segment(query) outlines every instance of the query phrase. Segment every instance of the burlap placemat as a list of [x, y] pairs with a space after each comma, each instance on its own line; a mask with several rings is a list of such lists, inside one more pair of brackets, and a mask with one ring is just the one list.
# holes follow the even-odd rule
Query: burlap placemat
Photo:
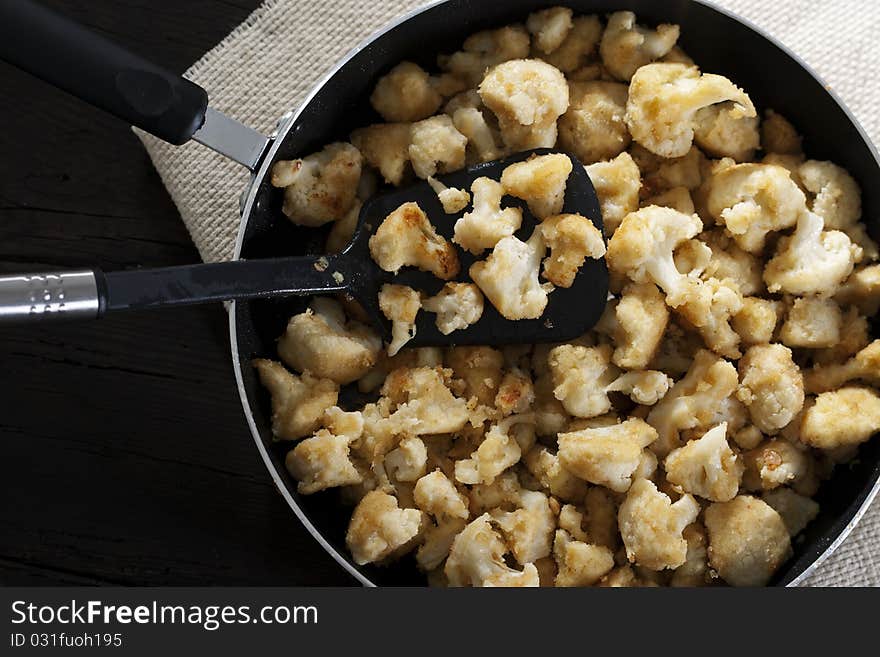
[[[371, 3], [354, 0], [268, 0], [231, 34], [188, 70], [185, 75], [209, 90], [212, 106], [263, 132], [270, 133], [277, 119], [300, 101], [315, 82], [354, 45], [392, 19], [423, 4], [425, 0], [383, 0]], [[769, 31], [800, 55], [831, 84], [857, 116], [876, 144], [880, 142], [880, 113], [875, 112], [880, 96], [880, 52], [875, 43], [875, 35], [880, 32], [880, 8], [874, 0], [845, 0], [821, 3], [809, 0], [723, 0], [719, 3]], [[238, 196], [249, 178], [241, 167], [194, 143], [177, 149], [142, 135], [146, 147], [203, 258], [208, 262], [231, 258], [239, 221]], [[875, 503], [846, 541], [805, 583], [814, 586], [880, 586], [880, 503]], [[271, 78], [271, 89], [264, 83]]]

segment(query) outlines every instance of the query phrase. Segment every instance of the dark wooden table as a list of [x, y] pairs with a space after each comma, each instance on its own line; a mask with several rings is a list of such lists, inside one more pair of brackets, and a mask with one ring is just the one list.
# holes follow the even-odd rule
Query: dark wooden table
[[[354, 583], [307, 534], [270, 483], [243, 418], [231, 368], [225, 311], [219, 306], [115, 316], [93, 323], [0, 329], [0, 585], [105, 584], [150, 585], [342, 585]], [[163, 266], [195, 262], [199, 258], [177, 212], [140, 144], [127, 126], [5, 65], [0, 63], [0, 269], [4, 272], [98, 266], [111, 270], [141, 265]], [[175, 70], [184, 71], [248, 15], [260, 0], [43, 0], [63, 12]]]

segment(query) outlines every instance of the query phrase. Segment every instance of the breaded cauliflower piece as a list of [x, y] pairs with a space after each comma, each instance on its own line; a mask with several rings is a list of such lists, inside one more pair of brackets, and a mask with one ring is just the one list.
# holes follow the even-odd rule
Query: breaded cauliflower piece
[[806, 210], [806, 196], [792, 180], [787, 170], [775, 165], [747, 163], [735, 165], [716, 172], [711, 178], [707, 202], [708, 211], [714, 219], [724, 225], [728, 232], [742, 249], [751, 253], [760, 253], [770, 232], [792, 227]]
[[495, 479], [492, 484], [480, 484], [470, 487], [467, 493], [469, 500], [469, 508], [471, 516], [476, 516], [496, 508], [504, 506], [510, 508], [516, 504], [522, 489], [517, 474], [514, 470], [508, 470]]
[[455, 462], [455, 478], [458, 482], [469, 485], [480, 484], [491, 484], [505, 470], [519, 462], [523, 452], [514, 436], [513, 430], [515, 425], [524, 423], [534, 425], [534, 414], [528, 414], [509, 416], [492, 425], [477, 449], [468, 458]]
[[495, 510], [491, 512], [494, 523], [499, 527], [506, 542], [518, 563], [523, 566], [550, 555], [556, 522], [556, 516], [553, 511], [548, 496], [543, 492], [523, 490], [519, 493], [518, 508], [513, 511]]
[[599, 50], [604, 65], [610, 73], [620, 80], [629, 81], [639, 68], [669, 54], [679, 38], [680, 30], [678, 25], [666, 24], [658, 25], [656, 29], [649, 29], [636, 24], [636, 15], [629, 11], [620, 11], [610, 15], [601, 42]]
[[505, 373], [498, 388], [498, 392], [494, 400], [495, 408], [501, 412], [503, 416], [525, 413], [530, 410], [535, 399], [533, 383], [528, 373], [517, 368], [513, 368]]
[[761, 143], [764, 151], [771, 154], [794, 155], [802, 155], [802, 139], [793, 126], [786, 118], [769, 108], [765, 113], [764, 119], [761, 125]]
[[740, 248], [731, 237], [721, 229], [717, 229], [705, 233], [701, 236], [712, 252], [707, 274], [722, 280], [727, 278], [735, 281], [742, 294], [758, 296], [765, 292], [762, 276], [762, 262], [754, 255]]
[[763, 278], [770, 293], [781, 292], [797, 295], [818, 294], [831, 296], [835, 294], [853, 270], [855, 258], [854, 248], [848, 236], [839, 230], [824, 231], [822, 217], [806, 210], [800, 215], [795, 232], [789, 237], [780, 238], [775, 255], [765, 266]]
[[523, 25], [510, 25], [498, 29], [482, 31], [472, 35], [465, 40], [461, 51], [448, 55], [438, 56], [438, 63], [441, 69], [465, 80], [469, 87], [478, 86], [489, 68], [506, 61], [528, 57], [530, 49], [530, 37]]
[[726, 437], [727, 431], [727, 423], [723, 422], [705, 433], [701, 438], [689, 442], [668, 454], [664, 462], [667, 480], [676, 485], [686, 492], [716, 502], [726, 502], [736, 497], [744, 471], [743, 463], [730, 448]]
[[590, 219], [578, 214], [561, 214], [548, 217], [539, 225], [545, 242], [550, 249], [550, 256], [544, 260], [543, 276], [558, 287], [570, 288], [579, 270], [587, 258], [600, 259], [605, 255], [606, 249], [602, 233], [598, 230]]
[[360, 565], [380, 561], [411, 542], [420, 532], [423, 516], [420, 510], [407, 508], [400, 509], [396, 497], [376, 490], [367, 493], [356, 506], [351, 519], [346, 536], [346, 543], [356, 563]]
[[536, 217], [542, 220], [560, 213], [563, 207], [567, 180], [573, 168], [571, 159], [564, 154], [557, 153], [533, 157], [525, 161], [511, 164], [502, 171], [501, 183], [506, 193], [526, 201], [530, 211]]
[[451, 348], [446, 351], [445, 358], [446, 363], [454, 372], [456, 378], [462, 380], [465, 384], [463, 396], [467, 398], [475, 398], [478, 404], [489, 406], [493, 404], [503, 375], [504, 359], [502, 354], [499, 350], [486, 346], [461, 346]]
[[663, 157], [671, 158], [685, 156], [693, 143], [697, 112], [702, 108], [726, 101], [735, 101], [734, 118], [756, 116], [756, 111], [748, 95], [723, 76], [711, 74], [701, 74], [698, 68], [681, 64], [656, 63], [643, 66], [634, 73], [630, 86], [626, 114], [626, 123], [634, 140], [652, 152]]
[[810, 498], [799, 494], [787, 487], [782, 487], [763, 493], [762, 500], [774, 509], [781, 517], [791, 537], [795, 537], [802, 532], [811, 521], [819, 514], [820, 505]]
[[359, 150], [367, 163], [378, 170], [386, 182], [397, 186], [402, 182], [409, 160], [410, 129], [412, 124], [406, 123], [373, 124], [353, 131], [351, 135], [352, 144]]
[[851, 305], [843, 315], [839, 340], [833, 347], [813, 351], [811, 355], [814, 365], [828, 365], [842, 362], [853, 356], [869, 344], [871, 340], [869, 324], [867, 318], [860, 314], [859, 309]]
[[486, 260], [475, 262], [469, 269], [470, 276], [493, 305], [506, 319], [510, 320], [539, 318], [543, 313], [548, 301], [548, 294], [553, 288], [552, 284], [541, 284], [539, 280], [540, 264], [545, 255], [546, 247], [540, 231], [537, 227], [527, 242], [523, 242], [514, 236], [506, 237], [500, 240]]
[[569, 532], [560, 529], [555, 532], [553, 547], [553, 552], [558, 568], [558, 572], [553, 584], [558, 587], [574, 587], [591, 586], [595, 584], [605, 575], [613, 569], [615, 564], [613, 554], [607, 547], [590, 544], [584, 541], [573, 539]]
[[626, 215], [639, 209], [639, 191], [641, 187], [640, 170], [629, 153], [623, 152], [611, 161], [589, 164], [585, 168], [599, 199], [605, 232], [607, 236], [612, 236]]
[[793, 484], [807, 476], [812, 472], [812, 463], [809, 456], [803, 448], [799, 448], [787, 440], [779, 438], [774, 438], [742, 454], [742, 460], [745, 465], [743, 484], [746, 489], [753, 490], [771, 490], [783, 485]]
[[837, 389], [852, 381], [861, 381], [876, 387], [880, 385], [880, 340], [874, 340], [845, 362], [830, 363], [823, 365], [816, 365], [804, 373], [804, 383], [806, 391], [812, 394], [822, 393]]
[[457, 130], [467, 138], [466, 161], [471, 162], [488, 162], [499, 158], [502, 154], [502, 150], [499, 146], [496, 137], [496, 131], [489, 125], [484, 114], [480, 109], [473, 107], [462, 107], [454, 110], [451, 114], [453, 122]]
[[503, 140], [507, 147], [513, 151], [537, 148], [552, 148], [555, 144], [557, 136], [556, 120], [567, 110], [569, 103], [568, 86], [564, 76], [559, 70], [543, 61], [532, 59], [518, 59], [499, 64], [490, 70], [478, 87], [483, 102], [497, 117]]
[[608, 396], [608, 388], [619, 374], [611, 364], [612, 348], [608, 345], [590, 347], [568, 344], [563, 344], [553, 348], [550, 352], [548, 360], [549, 367], [553, 377], [555, 397], [560, 400], [568, 413], [576, 417], [589, 418], [601, 415], [611, 410], [611, 402]]
[[735, 103], [727, 102], [700, 109], [695, 116], [694, 141], [708, 155], [719, 158], [728, 157], [740, 163], [753, 160], [755, 152], [760, 146], [759, 120], [757, 116], [743, 116]]
[[732, 319], [741, 311], [743, 303], [742, 296], [735, 283], [729, 279], [721, 280], [711, 277], [694, 286], [684, 302], [675, 309], [696, 328], [707, 346], [716, 352], [729, 358], [735, 359], [741, 356], [739, 348], [740, 337], [731, 326]]
[[856, 306], [861, 314], [867, 316], [874, 316], [880, 309], [880, 265], [870, 265], [856, 270], [852, 273], [834, 295], [834, 299], [843, 307]]
[[486, 177], [478, 177], [471, 185], [474, 201], [472, 211], [465, 214], [455, 222], [453, 241], [474, 255], [481, 255], [485, 249], [491, 249], [503, 238], [512, 236], [520, 227], [522, 222], [522, 212], [520, 208], [512, 207], [501, 209], [501, 201], [506, 191], [501, 183]]
[[679, 567], [685, 562], [687, 554], [687, 542], [682, 535], [683, 529], [695, 521], [700, 511], [700, 505], [691, 495], [685, 494], [674, 503], [649, 480], [641, 479], [634, 481], [618, 511], [618, 522], [629, 562], [654, 570]]
[[659, 402], [665, 395], [673, 384], [672, 379], [662, 372], [653, 370], [643, 370], [623, 373], [605, 389], [610, 392], [615, 391], [623, 393], [638, 404], [645, 406], [651, 406]]
[[715, 422], [717, 410], [724, 400], [736, 390], [738, 382], [737, 372], [732, 364], [710, 352], [701, 349], [694, 355], [692, 364], [684, 377], [675, 383], [663, 399], [652, 408], [645, 420], [658, 431], [659, 438], [650, 448], [661, 458], [680, 445], [679, 433], [688, 429], [707, 428]]
[[467, 500], [456, 488], [452, 481], [439, 469], [419, 478], [415, 485], [413, 492], [414, 501], [418, 508], [439, 520], [446, 517], [453, 518], [467, 519], [469, 514]]
[[398, 482], [415, 482], [425, 475], [427, 467], [427, 450], [424, 442], [419, 437], [407, 437], [402, 439], [396, 448], [385, 455], [384, 466], [386, 473]]
[[446, 214], [456, 214], [464, 209], [470, 202], [470, 195], [465, 189], [452, 188], [448, 187], [438, 180], [428, 177], [427, 182], [437, 195]]
[[437, 232], [422, 209], [415, 202], [409, 202], [400, 206], [386, 217], [369, 241], [369, 247], [372, 258], [384, 271], [395, 273], [405, 266], [414, 266], [423, 271], [430, 272], [442, 280], [448, 280], [458, 275], [460, 268], [458, 256], [454, 246]]
[[276, 162], [272, 167], [271, 185], [284, 189], [283, 213], [295, 224], [312, 227], [319, 226], [344, 217], [355, 201], [358, 183], [361, 173], [362, 158], [359, 150], [350, 144], [338, 142], [330, 144], [320, 151], [300, 159]]
[[569, 534], [569, 538], [584, 542], [588, 542], [589, 538], [583, 527], [584, 519], [584, 515], [579, 511], [577, 507], [571, 504], [566, 504], [561, 507], [558, 514], [557, 523], [558, 528]]
[[616, 347], [611, 360], [619, 367], [629, 369], [643, 369], [647, 367], [657, 349], [664, 334], [669, 318], [669, 313], [662, 295], [655, 284], [649, 283], [633, 283], [626, 286], [619, 301], [613, 309], [617, 320], [612, 338]]
[[425, 300], [421, 305], [425, 310], [437, 314], [436, 323], [438, 330], [445, 336], [457, 330], [464, 329], [477, 322], [481, 318], [484, 306], [483, 296], [478, 287], [471, 283], [461, 283], [451, 282], [445, 284], [438, 294]]
[[777, 301], [755, 297], [743, 297], [742, 307], [733, 318], [731, 324], [734, 330], [740, 337], [743, 343], [747, 345], [764, 344], [771, 342], [778, 323], [781, 303]]
[[629, 146], [631, 139], [625, 121], [625, 115], [628, 90], [625, 84], [601, 81], [569, 82], [570, 104], [568, 109], [558, 121], [558, 143], [561, 148], [575, 155], [582, 164], [589, 164], [614, 158]]
[[573, 13], [570, 8], [557, 6], [531, 13], [526, 22], [526, 27], [533, 38], [533, 47], [541, 53], [548, 54], [559, 48], [568, 35], [573, 25], [572, 17]]
[[285, 457], [285, 467], [298, 482], [297, 489], [300, 494], [311, 494], [328, 488], [362, 483], [363, 477], [349, 458], [350, 444], [353, 438], [345, 435], [336, 435], [325, 429], [321, 429], [315, 435], [300, 442]]
[[709, 537], [709, 563], [722, 579], [732, 586], [760, 586], [766, 584], [777, 569], [791, 554], [790, 538], [786, 527], [778, 513], [763, 501], [750, 496], [741, 495], [728, 502], [712, 504], [705, 512], [704, 521]]
[[453, 433], [462, 429], [468, 420], [467, 400], [456, 397], [449, 388], [453, 371], [439, 367], [402, 367], [391, 372], [386, 379], [381, 390], [382, 396], [388, 399], [396, 408], [390, 417], [391, 428], [394, 433], [414, 435]]
[[828, 161], [808, 160], [799, 167], [798, 174], [803, 186], [810, 194], [809, 209], [824, 219], [824, 226], [830, 229], [845, 230], [856, 224], [861, 216], [861, 192], [859, 186], [846, 170]]
[[511, 569], [505, 564], [504, 555], [508, 550], [501, 538], [490, 524], [491, 516], [487, 513], [470, 522], [455, 538], [444, 568], [450, 586], [497, 587], [539, 587], [538, 571], [533, 564], [526, 564], [521, 572]]
[[880, 397], [874, 390], [866, 388], [847, 386], [834, 391], [819, 394], [814, 404], [805, 410], [800, 429], [800, 440], [810, 446], [822, 449], [831, 449], [843, 446], [857, 445], [866, 441], [880, 429]]
[[677, 587], [690, 587], [707, 585], [712, 577], [709, 570], [708, 561], [708, 540], [705, 529], [700, 523], [693, 523], [684, 529], [682, 535], [687, 543], [687, 552], [685, 562], [675, 570], [670, 581], [670, 586]]
[[269, 392], [272, 402], [272, 429], [273, 437], [278, 440], [295, 440], [313, 433], [319, 426], [325, 409], [336, 404], [340, 387], [333, 380], [316, 378], [309, 371], [304, 371], [301, 376], [296, 376], [279, 363], [271, 360], [263, 359], [255, 359], [252, 364], [257, 370], [262, 384]]
[[421, 299], [418, 291], [405, 285], [384, 284], [380, 290], [379, 297], [379, 303], [380, 309], [386, 318], [392, 322], [392, 340], [388, 347], [388, 356], [395, 356], [403, 346], [415, 336], [416, 332], [415, 320], [421, 305]]
[[434, 114], [440, 107], [443, 101], [442, 97], [431, 83], [427, 72], [415, 63], [405, 61], [400, 63], [379, 79], [370, 98], [371, 106], [388, 122], [412, 122], [424, 119]]
[[[422, 542], [416, 553], [416, 561], [419, 568], [426, 572], [435, 572], [447, 557], [449, 553], [455, 538], [465, 527], [467, 523], [466, 519], [456, 518], [445, 518], [437, 524], [429, 526], [423, 533]], [[429, 578], [429, 586], [437, 586]]]
[[793, 360], [791, 349], [780, 344], [763, 344], [750, 347], [738, 364], [741, 384], [737, 392], [738, 399], [747, 406], [753, 423], [766, 434], [774, 434], [788, 425], [804, 405], [804, 387], [802, 374]]
[[558, 455], [542, 446], [538, 446], [524, 454], [523, 462], [529, 472], [539, 481], [540, 485], [556, 497], [564, 501], [580, 503], [584, 498], [587, 488], [587, 484], [564, 468]]
[[831, 299], [815, 297], [793, 298], [779, 335], [781, 342], [790, 347], [799, 347], [816, 349], [832, 347], [839, 342], [843, 318], [840, 307]]
[[567, 74], [575, 71], [587, 63], [588, 58], [595, 52], [600, 41], [603, 29], [601, 22], [597, 16], [593, 15], [573, 17], [571, 28], [560, 45], [550, 53], [543, 53], [539, 55], [543, 60]]
[[633, 474], [639, 466], [643, 449], [657, 439], [657, 431], [642, 420], [635, 417], [616, 425], [558, 434], [559, 454], [560, 462], [568, 471], [589, 482], [606, 487], [616, 492], [624, 492], [629, 489]]
[[702, 229], [702, 223], [697, 215], [685, 215], [668, 208], [649, 206], [627, 215], [609, 241], [606, 259], [609, 267], [615, 273], [624, 274], [637, 283], [653, 282], [665, 292], [667, 305], [674, 308], [686, 302], [699, 284], [698, 280], [678, 271], [674, 263], [673, 252], [681, 243], [696, 236]]
[[708, 162], [705, 156], [698, 147], [692, 146], [684, 156], [669, 159], [658, 156], [638, 144], [632, 144], [629, 151], [640, 170], [643, 177], [643, 185], [641, 191], [642, 198], [678, 187], [683, 187], [697, 194], [708, 168]]
[[415, 173], [419, 178], [426, 179], [440, 173], [447, 173], [464, 168], [467, 138], [457, 130], [451, 118], [444, 113], [412, 124], [410, 128], [410, 144], [407, 152]]
[[334, 300], [326, 298], [315, 298], [305, 312], [292, 316], [284, 333], [278, 340], [278, 353], [283, 362], [298, 372], [310, 371], [313, 376], [334, 381], [342, 385], [350, 383], [362, 377], [376, 364], [382, 345], [381, 340], [370, 327], [353, 320], [347, 321], [341, 305]]

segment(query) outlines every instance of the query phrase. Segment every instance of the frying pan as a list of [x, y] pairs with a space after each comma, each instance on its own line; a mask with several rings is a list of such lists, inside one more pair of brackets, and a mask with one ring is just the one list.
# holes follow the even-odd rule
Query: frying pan
[[[251, 259], [315, 253], [323, 249], [324, 232], [295, 226], [281, 214], [281, 193], [269, 184], [269, 172], [275, 161], [303, 156], [329, 142], [346, 138], [352, 129], [381, 120], [367, 100], [377, 79], [400, 61], [409, 59], [432, 69], [436, 53], [457, 51], [466, 36], [478, 30], [524, 21], [531, 11], [563, 3], [583, 14], [633, 10], [642, 23], [678, 23], [681, 27], [680, 45], [706, 71], [723, 74], [748, 91], [759, 110], [771, 107], [789, 118], [804, 135], [804, 149], [812, 158], [832, 160], [850, 171], [863, 190], [863, 215], [874, 238], [880, 233], [880, 158], [862, 129], [833, 92], [794, 54], [750, 23], [701, 0], [512, 0], [486, 2], [479, 0], [441, 0], [417, 10], [388, 25], [355, 48], [313, 89], [299, 108], [282, 119], [270, 139], [210, 110], [194, 138], [248, 167], [253, 174], [241, 206], [242, 218], [234, 257]], [[233, 301], [228, 309], [233, 366], [243, 409], [257, 447], [280, 493], [306, 528], [341, 566], [364, 585], [423, 585], [425, 579], [407, 559], [390, 567], [358, 566], [348, 556], [344, 538], [349, 514], [333, 490], [301, 497], [283, 464], [289, 446], [272, 442], [270, 401], [250, 364], [255, 357], [275, 357], [275, 342], [292, 314], [304, 310], [307, 299], [287, 298]], [[861, 517], [880, 487], [880, 441], [874, 440], [861, 445], [857, 459], [837, 469], [816, 496], [822, 510], [794, 544], [794, 556], [776, 573], [771, 585], [796, 585], [838, 546]]]

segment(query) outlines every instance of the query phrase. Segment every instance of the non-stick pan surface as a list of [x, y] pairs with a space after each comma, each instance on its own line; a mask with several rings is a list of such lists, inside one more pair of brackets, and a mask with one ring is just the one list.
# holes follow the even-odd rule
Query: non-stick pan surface
[[[348, 57], [318, 88], [282, 131], [258, 173], [244, 210], [244, 221], [239, 240], [239, 256], [251, 258], [319, 252], [324, 242], [324, 232], [294, 226], [282, 215], [280, 194], [266, 181], [266, 172], [273, 162], [306, 154], [334, 140], [345, 139], [353, 128], [381, 120], [366, 101], [378, 77], [402, 60], [411, 60], [433, 69], [436, 53], [457, 51], [465, 37], [478, 30], [523, 21], [530, 11], [555, 4], [569, 5], [578, 13], [606, 13], [626, 9], [634, 11], [642, 23], [680, 23], [682, 48], [706, 71], [723, 74], [747, 90], [760, 111], [771, 107], [789, 118], [803, 134], [805, 152], [812, 158], [832, 160], [847, 169], [863, 187], [863, 216], [876, 240], [880, 232], [880, 168], [876, 151], [845, 108], [795, 56], [751, 26], [720, 9], [691, 0], [552, 1], [530, 0], [481, 1], [475, 0], [447, 0], [416, 13], [385, 30]], [[261, 387], [249, 362], [255, 357], [276, 357], [275, 342], [292, 314], [305, 308], [306, 299], [235, 303], [230, 316], [233, 357], [246, 416], [273, 478], [297, 515], [342, 565], [366, 585], [423, 585], [425, 580], [410, 560], [385, 568], [355, 566], [348, 555], [343, 538], [350, 513], [333, 490], [310, 496], [298, 495], [295, 482], [285, 471], [283, 459], [291, 444], [272, 445], [269, 397]], [[772, 583], [780, 586], [795, 583], [845, 535], [877, 487], [880, 476], [880, 439], [864, 443], [855, 462], [837, 469], [833, 478], [824, 484], [817, 498], [822, 512], [794, 545], [794, 557], [779, 570]]]

